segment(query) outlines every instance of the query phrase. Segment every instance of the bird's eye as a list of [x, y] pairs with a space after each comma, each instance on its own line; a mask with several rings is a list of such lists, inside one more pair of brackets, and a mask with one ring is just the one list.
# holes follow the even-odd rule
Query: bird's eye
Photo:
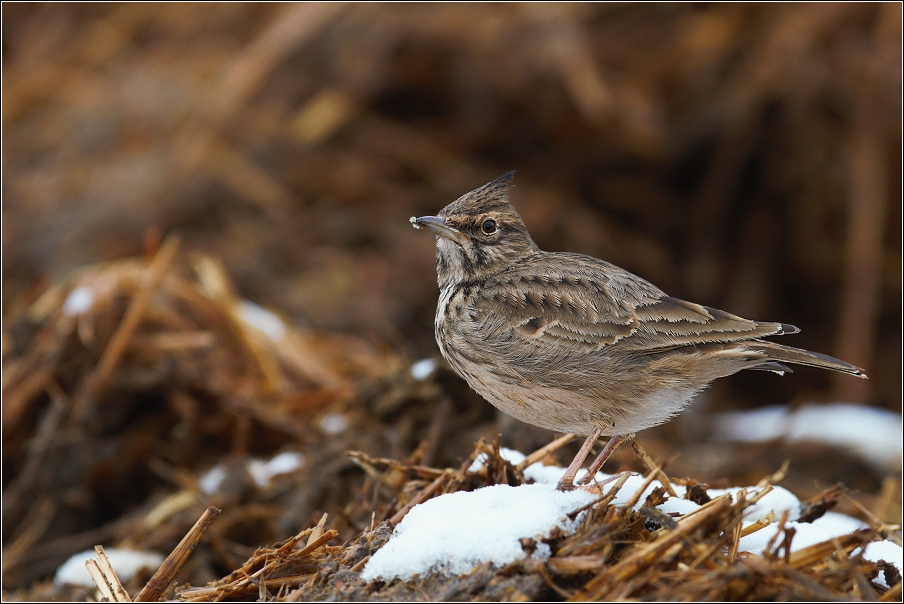
[[493, 219], [489, 219], [482, 222], [481, 228], [484, 234], [489, 235], [494, 234], [497, 230], [497, 224]]

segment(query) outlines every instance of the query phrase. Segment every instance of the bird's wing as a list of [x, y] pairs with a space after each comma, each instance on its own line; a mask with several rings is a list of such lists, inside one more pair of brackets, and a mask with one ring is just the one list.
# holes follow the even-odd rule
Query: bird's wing
[[617, 343], [621, 349], [639, 351], [657, 351], [696, 344], [745, 340], [795, 331], [795, 327], [776, 323], [758, 323], [718, 310], [670, 297], [648, 282], [611, 264], [587, 256], [564, 254], [535, 254], [486, 282], [472, 299], [470, 311], [476, 323], [484, 326], [486, 331], [543, 345], [567, 340], [582, 350], [603, 348]]

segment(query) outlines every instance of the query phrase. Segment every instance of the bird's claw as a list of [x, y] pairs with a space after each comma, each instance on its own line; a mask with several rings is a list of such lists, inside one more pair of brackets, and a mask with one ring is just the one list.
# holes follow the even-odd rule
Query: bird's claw
[[602, 494], [601, 486], [606, 483], [581, 484], [567, 483], [559, 482], [557, 485], [556, 490], [562, 492], [582, 491], [594, 494]]

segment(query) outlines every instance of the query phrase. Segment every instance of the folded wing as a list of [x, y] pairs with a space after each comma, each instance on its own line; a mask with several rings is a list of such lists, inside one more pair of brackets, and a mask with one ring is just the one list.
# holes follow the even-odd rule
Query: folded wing
[[540, 346], [568, 341], [578, 348], [600, 350], [608, 346], [637, 351], [660, 351], [696, 344], [730, 342], [796, 332], [797, 328], [781, 323], [759, 323], [722, 311], [670, 297], [648, 282], [615, 266], [590, 257], [573, 254], [543, 254], [532, 257], [497, 276], [482, 286], [471, 307], [472, 317], [479, 323], [492, 326], [494, 330], [510, 331], [512, 337], [534, 342]]

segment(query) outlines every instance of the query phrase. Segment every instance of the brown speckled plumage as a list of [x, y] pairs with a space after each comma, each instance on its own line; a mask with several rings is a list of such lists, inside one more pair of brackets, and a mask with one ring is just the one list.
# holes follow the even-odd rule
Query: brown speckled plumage
[[602, 260], [578, 254], [540, 251], [507, 197], [511, 173], [457, 199], [434, 217], [411, 218], [414, 227], [431, 229], [437, 236], [437, 268], [440, 296], [435, 322], [436, 338], [442, 354], [469, 385], [496, 407], [523, 421], [552, 430], [590, 435], [558, 488], [572, 488], [574, 476], [599, 434], [615, 437], [590, 469], [595, 472], [618, 443], [640, 430], [663, 423], [682, 410], [694, 395], [715, 379], [748, 369], [790, 372], [782, 363], [809, 365], [866, 377], [861, 369], [832, 357], [764, 341], [764, 337], [798, 332], [796, 327], [780, 323], [751, 321], [726, 312], [673, 298], [639, 277]]

